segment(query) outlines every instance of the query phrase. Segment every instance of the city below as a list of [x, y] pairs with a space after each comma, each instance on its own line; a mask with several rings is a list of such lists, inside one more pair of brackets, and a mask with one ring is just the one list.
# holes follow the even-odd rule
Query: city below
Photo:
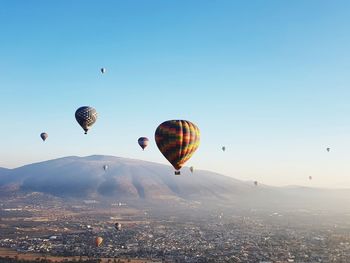
[[[25, 255], [32, 255], [33, 258], [60, 261], [71, 259], [83, 261], [93, 260], [105, 262], [347, 262], [350, 258], [350, 213], [346, 217], [338, 216], [329, 216], [326, 212], [306, 210], [283, 211], [241, 210], [234, 212], [228, 209], [204, 210], [194, 203], [185, 207], [179, 208], [169, 202], [167, 208], [135, 207], [126, 202], [103, 203], [96, 200], [86, 200], [66, 202], [61, 199], [38, 193], [2, 199], [0, 206], [0, 258], [9, 260], [26, 259]], [[102, 244], [96, 247], [95, 240], [98, 236], [103, 238]], [[115, 223], [121, 223], [121, 229], [115, 229]]]

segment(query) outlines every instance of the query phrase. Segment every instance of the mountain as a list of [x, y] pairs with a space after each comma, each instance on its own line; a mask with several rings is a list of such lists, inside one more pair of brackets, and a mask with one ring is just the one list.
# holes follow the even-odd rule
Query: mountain
[[[222, 198], [226, 198], [233, 192], [243, 192], [254, 188], [246, 183], [218, 174], [206, 171], [196, 171], [192, 174], [187, 167], [182, 168], [182, 176], [174, 176], [173, 167], [150, 162], [110, 156], [96, 156], [80, 157], [72, 156], [28, 165], [10, 170], [8, 169], [0, 170], [0, 186], [19, 184], [22, 191], [30, 191], [41, 192], [59, 196], [86, 197], [93, 195], [116, 197], [122, 197], [142, 199], [175, 199], [179, 198], [190, 199], [194, 197]], [[105, 171], [103, 168], [105, 164], [109, 168]]]
[[[302, 187], [273, 187], [262, 185], [254, 186], [252, 182], [244, 182], [230, 177], [207, 171], [197, 170], [192, 174], [187, 166], [181, 170], [181, 176], [175, 176], [171, 166], [138, 160], [109, 156], [94, 155], [86, 157], [79, 157], [73, 156], [26, 165], [15, 169], [0, 169], [0, 189], [4, 193], [8, 191], [27, 192], [39, 192], [59, 197], [80, 198], [108, 198], [121, 200], [130, 199], [140, 201], [197, 201], [201, 203], [222, 204], [227, 204], [233, 207], [244, 206], [254, 207], [267, 206], [271, 208], [284, 207], [291, 207], [298, 208], [307, 206], [311, 207], [325, 205], [332, 207], [350, 203], [350, 190], [331, 190]], [[103, 169], [104, 165], [108, 165], [107, 171]]]

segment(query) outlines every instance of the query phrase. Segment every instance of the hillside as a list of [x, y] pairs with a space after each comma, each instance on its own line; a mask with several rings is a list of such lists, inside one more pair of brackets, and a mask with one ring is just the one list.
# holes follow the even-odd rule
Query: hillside
[[[207, 202], [213, 204], [228, 204], [233, 207], [246, 206], [253, 208], [262, 206], [273, 208], [288, 207], [297, 208], [312, 207], [316, 206], [332, 208], [345, 206], [350, 200], [350, 190], [334, 190], [300, 187], [273, 187], [262, 185], [254, 186], [252, 182], [245, 182], [209, 171], [196, 170], [192, 175], [188, 167], [183, 167], [181, 176], [175, 176], [171, 166], [138, 160], [109, 156], [93, 155], [95, 156], [79, 157], [73, 156], [26, 165], [15, 169], [0, 169], [0, 185], [3, 194], [9, 192], [39, 192], [65, 198], [106, 198], [122, 200], [153, 201], [192, 201]], [[108, 169], [104, 171], [103, 166], [108, 164]]]

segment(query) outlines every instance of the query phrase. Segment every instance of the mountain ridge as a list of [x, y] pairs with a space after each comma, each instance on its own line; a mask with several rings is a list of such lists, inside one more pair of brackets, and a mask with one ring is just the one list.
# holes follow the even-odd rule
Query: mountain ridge
[[[171, 201], [176, 202], [195, 201], [217, 205], [225, 204], [236, 207], [240, 206], [259, 207], [257, 206], [282, 207], [315, 206], [316, 202], [329, 206], [349, 203], [350, 199], [350, 189], [335, 190], [300, 187], [279, 187], [263, 185], [254, 186], [253, 182], [244, 182], [231, 177], [204, 170], [195, 170], [193, 175], [188, 167], [183, 167], [180, 176], [175, 176], [171, 166], [147, 161], [121, 157], [98, 155], [91, 155], [86, 157], [70, 156], [24, 165], [13, 169], [0, 169], [0, 187], [3, 193], [11, 192], [39, 192], [64, 198], [99, 198], [115, 200], [121, 200], [125, 199], [132, 200], [136, 203], [146, 201]], [[108, 164], [108, 169], [104, 171], [103, 166]]]
[[[6, 170], [5, 174], [0, 172], [0, 185], [17, 182], [21, 184], [21, 189], [58, 194], [60, 190], [54, 191], [53, 186], [58, 184], [58, 188], [62, 188], [62, 181], [64, 178], [68, 180], [76, 186], [84, 184], [83, 182], [89, 179], [95, 181], [100, 188], [96, 190], [101, 194], [110, 195], [113, 191], [113, 187], [122, 193], [129, 195], [134, 195], [142, 198], [146, 198], [145, 188], [155, 187], [155, 183], [151, 184], [147, 183], [145, 179], [150, 179], [167, 186], [173, 192], [179, 194], [180, 192], [176, 184], [170, 181], [181, 180], [187, 185], [189, 180], [184, 176], [190, 176], [194, 178], [196, 174], [209, 175], [219, 177], [242, 184], [239, 180], [215, 173], [202, 170], [195, 171], [194, 175], [191, 174], [187, 166], [182, 169], [182, 176], [178, 177], [173, 176], [173, 169], [169, 166], [153, 162], [121, 157], [98, 155], [85, 156], [87, 157], [69, 156], [35, 163], [21, 166], [17, 168]], [[106, 164], [110, 167], [104, 172], [102, 168]], [[64, 188], [67, 195], [67, 184]], [[89, 192], [85, 189], [80, 189], [80, 191]], [[69, 195], [74, 192], [68, 191]], [[80, 180], [79, 184], [75, 179]], [[131, 189], [132, 184], [135, 189]], [[144, 176], [139, 175], [143, 172]], [[86, 176], [84, 179], [82, 173]]]

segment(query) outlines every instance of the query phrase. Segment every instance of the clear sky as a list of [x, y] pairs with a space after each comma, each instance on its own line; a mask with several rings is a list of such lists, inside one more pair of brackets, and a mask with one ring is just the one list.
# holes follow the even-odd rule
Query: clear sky
[[[2, 0], [0, 4], [0, 97], [1, 121], [0, 166], [11, 168], [34, 162], [71, 155], [84, 156], [94, 154], [104, 154], [148, 160], [168, 164], [154, 143], [154, 131], [161, 122], [171, 119], [187, 119], [198, 125], [202, 135], [200, 148], [187, 164], [225, 174], [243, 180], [253, 180], [272, 185], [305, 185], [325, 187], [350, 187], [350, 1], [297, 0], [293, 1], [224, 1], [186, 0], [180, 1], [148, 0], [123, 1], [91, 0], [30, 1]], [[74, 117], [75, 109], [85, 104], [97, 108], [99, 119], [86, 137]], [[144, 153], [136, 142], [141, 135], [151, 138], [150, 145]], [[38, 136], [43, 130], [50, 135], [44, 144]], [[103, 76], [99, 70], [104, 66], [107, 71]], [[221, 151], [221, 145], [226, 145], [226, 152]]]

